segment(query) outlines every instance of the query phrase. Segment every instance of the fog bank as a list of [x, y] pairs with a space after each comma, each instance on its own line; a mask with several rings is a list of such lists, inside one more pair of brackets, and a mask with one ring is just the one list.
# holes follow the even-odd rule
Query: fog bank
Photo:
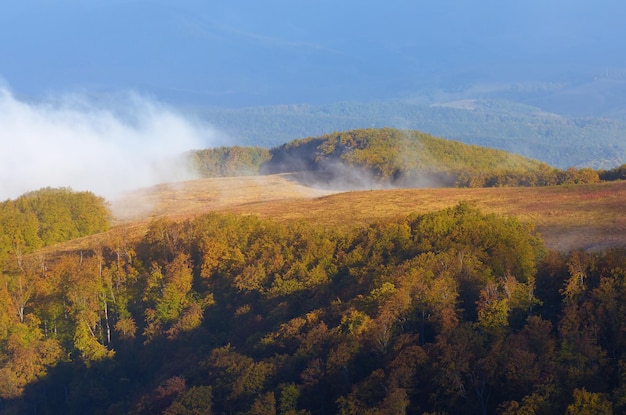
[[180, 157], [186, 151], [210, 147], [225, 142], [212, 127], [189, 118], [158, 102], [132, 93], [124, 94], [100, 103], [79, 95], [67, 95], [33, 103], [18, 99], [6, 88], [0, 88], [0, 201], [17, 197], [26, 192], [46, 187], [70, 187], [77, 191], [87, 190], [110, 199], [130, 190], [159, 183], [184, 180], [194, 177]]

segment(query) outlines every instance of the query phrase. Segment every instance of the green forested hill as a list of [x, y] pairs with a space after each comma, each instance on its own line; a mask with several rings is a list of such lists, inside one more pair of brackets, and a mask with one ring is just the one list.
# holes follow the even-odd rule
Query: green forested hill
[[42, 247], [104, 231], [109, 228], [110, 213], [104, 199], [89, 192], [76, 192], [68, 188], [45, 188], [29, 192], [13, 200], [8, 200], [0, 203], [0, 267], [7, 256], [21, 256]]
[[261, 166], [261, 172], [270, 173], [295, 172], [307, 172], [303, 180], [316, 184], [322, 183], [331, 186], [366, 187], [391, 185], [408, 187], [435, 186], [469, 186], [538, 185], [556, 184], [563, 181], [562, 172], [543, 163], [503, 151], [437, 138], [421, 132], [383, 128], [379, 129], [365, 129], [329, 134], [318, 137], [292, 141], [271, 150], [271, 158]]
[[[269, 150], [258, 147], [222, 147], [197, 151], [190, 153], [190, 161], [200, 176], [209, 177], [285, 173], [297, 173], [296, 178], [308, 185], [338, 189], [356, 189], [389, 187], [436, 187], [449, 186], [466, 187], [539, 186], [569, 183], [593, 182], [599, 180], [599, 173], [589, 168], [560, 170], [542, 162], [504, 151], [435, 137], [423, 132], [390, 128], [371, 128], [326, 134], [321, 136], [294, 140]], [[603, 177], [610, 178], [614, 176], [611, 171], [604, 172]]]
[[417, 130], [466, 143], [501, 149], [539, 160], [560, 168], [577, 167], [587, 167], [608, 169], [626, 163], [626, 122], [619, 119], [565, 116], [545, 112], [535, 107], [499, 100], [468, 100], [435, 105], [416, 104], [406, 101], [359, 103], [350, 102], [325, 105], [292, 105], [257, 107], [240, 109], [206, 108], [198, 110], [199, 114], [217, 127], [235, 138], [238, 144], [273, 147], [298, 137], [308, 137], [355, 129], [388, 127]]

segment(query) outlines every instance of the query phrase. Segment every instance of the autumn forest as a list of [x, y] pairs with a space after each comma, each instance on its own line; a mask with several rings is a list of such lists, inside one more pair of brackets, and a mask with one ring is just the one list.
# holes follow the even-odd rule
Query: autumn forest
[[[626, 412], [626, 249], [616, 244], [603, 250], [549, 250], [531, 221], [483, 211], [467, 200], [441, 209], [331, 227], [305, 218], [282, 220], [250, 214], [211, 212], [182, 218], [154, 217], [135, 227], [115, 225], [106, 200], [89, 192], [47, 188], [0, 203], [0, 414], [265, 414], [269, 415], [364, 414], [609, 414]], [[623, 166], [606, 172], [587, 169], [558, 170], [539, 162], [422, 135], [385, 129], [356, 131], [293, 142], [271, 150], [240, 148], [205, 150], [192, 154], [192, 161], [205, 177], [314, 172], [297, 178], [307, 186], [322, 178], [328, 187], [345, 172], [337, 163], [367, 172], [367, 178], [387, 186], [407, 185], [423, 174], [450, 187], [569, 186], [625, 179]], [[81, 239], [80, 249], [61, 243]]]

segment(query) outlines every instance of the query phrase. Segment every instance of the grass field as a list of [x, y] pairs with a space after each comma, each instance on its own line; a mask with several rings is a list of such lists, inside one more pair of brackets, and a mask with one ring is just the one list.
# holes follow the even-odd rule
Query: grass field
[[[364, 225], [373, 221], [402, 216], [413, 212], [423, 213], [452, 206], [461, 201], [468, 201], [484, 211], [516, 217], [525, 222], [533, 222], [548, 248], [565, 251], [572, 249], [596, 250], [616, 246], [626, 246], [626, 182], [617, 182], [586, 185], [533, 188], [490, 188], [468, 189], [441, 188], [431, 189], [398, 189], [344, 192], [339, 193], [309, 188], [299, 184], [286, 174], [269, 176], [204, 179], [172, 184], [165, 184], [131, 193], [111, 204], [115, 219], [111, 233], [122, 232], [132, 236], [140, 236], [153, 218], [166, 216], [178, 221], [213, 211], [256, 215], [281, 221], [300, 220], [310, 221], [329, 227], [339, 226], [344, 227]], [[84, 249], [108, 235], [96, 235], [52, 248], [64, 250]]]

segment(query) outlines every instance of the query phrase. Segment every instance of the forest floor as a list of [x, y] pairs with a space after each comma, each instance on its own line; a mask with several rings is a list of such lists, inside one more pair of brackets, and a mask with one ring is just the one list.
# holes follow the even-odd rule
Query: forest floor
[[[372, 222], [406, 215], [412, 213], [424, 213], [450, 207], [465, 200], [485, 212], [517, 217], [520, 221], [533, 223], [549, 249], [568, 251], [572, 249], [599, 250], [616, 246], [626, 246], [626, 182], [622, 182], [530, 188], [478, 188], [474, 189], [432, 188], [396, 189], [336, 192], [311, 188], [299, 184], [288, 175], [201, 179], [178, 183], [164, 184], [130, 193], [111, 203], [115, 223], [109, 234], [119, 232], [139, 237], [153, 218], [168, 217], [174, 220], [181, 220], [212, 212], [259, 215], [279, 221], [302, 220], [330, 227], [362, 226]], [[94, 236], [72, 241], [56, 248], [64, 251], [85, 248], [106, 235]]]

